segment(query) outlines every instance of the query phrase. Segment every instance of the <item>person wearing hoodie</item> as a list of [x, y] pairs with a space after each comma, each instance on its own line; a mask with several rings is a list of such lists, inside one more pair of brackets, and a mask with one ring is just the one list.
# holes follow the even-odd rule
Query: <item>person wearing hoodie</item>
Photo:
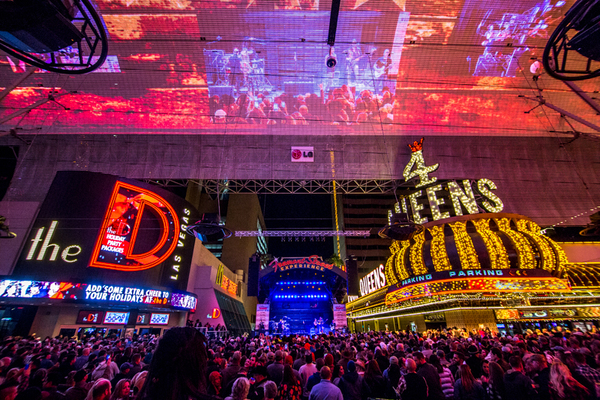
[[356, 370], [355, 362], [351, 360], [347, 363], [347, 367], [346, 372], [341, 378], [339, 383], [339, 387], [342, 393], [344, 400], [362, 400], [363, 377], [359, 376]]
[[511, 356], [509, 362], [511, 369], [504, 375], [504, 382], [506, 398], [513, 400], [530, 400], [538, 397], [534, 389], [532, 380], [524, 374], [524, 370], [520, 356]]

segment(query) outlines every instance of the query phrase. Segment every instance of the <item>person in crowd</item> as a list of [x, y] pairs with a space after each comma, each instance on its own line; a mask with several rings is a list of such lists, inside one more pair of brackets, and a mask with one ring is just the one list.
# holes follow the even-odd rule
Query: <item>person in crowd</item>
[[491, 362], [495, 362], [499, 364], [506, 373], [510, 368], [511, 368], [507, 361], [503, 359], [503, 355], [501, 349], [497, 348], [498, 347], [493, 347], [490, 351], [490, 360]]
[[314, 386], [310, 394], [309, 400], [343, 400], [343, 396], [341, 390], [336, 386], [331, 383], [331, 371], [328, 366], [323, 366], [320, 372], [321, 376], [321, 382]]
[[283, 353], [280, 349], [275, 352], [275, 362], [267, 367], [267, 372], [270, 379], [274, 382], [279, 385], [283, 378], [284, 365], [283, 358]]
[[76, 373], [74, 377], [74, 385], [65, 391], [65, 396], [67, 400], [84, 400], [89, 390], [87, 383], [87, 379], [88, 375], [86, 371], [80, 368]]
[[248, 396], [250, 400], [264, 400], [264, 385], [267, 383], [268, 369], [261, 365], [257, 365], [259, 366], [254, 367], [251, 374], [254, 379], [254, 383], [251, 383], [251, 387]]
[[550, 369], [550, 400], [586, 400], [590, 394], [587, 388], [582, 385], [576, 380], [572, 376], [568, 367], [557, 359], [552, 365]]
[[221, 383], [222, 382], [221, 378], [221, 374], [217, 371], [214, 371], [209, 374], [209, 383], [208, 387], [207, 392], [209, 395], [218, 396], [221, 391], [222, 388]]
[[284, 368], [284, 372], [281, 384], [279, 385], [279, 389], [276, 397], [280, 400], [300, 400], [302, 392], [301, 384], [295, 375], [293, 370], [291, 366], [287, 365]]
[[524, 374], [524, 370], [520, 356], [511, 356], [508, 363], [511, 365], [511, 369], [505, 374], [504, 379], [505, 392], [507, 399], [516, 400], [530, 400], [536, 396], [533, 387], [533, 383], [530, 378]]
[[308, 397], [309, 392], [307, 388], [308, 379], [315, 373], [318, 372], [317, 368], [313, 362], [312, 353], [310, 353], [305, 356], [305, 364], [300, 367], [299, 372], [301, 376], [301, 381], [303, 394], [303, 397]]
[[231, 395], [225, 398], [225, 400], [247, 400], [247, 396], [249, 392], [250, 388], [250, 382], [245, 377], [240, 377], [235, 380], [232, 389]]
[[486, 396], [486, 393], [483, 387], [474, 377], [469, 366], [465, 364], [459, 366], [459, 376], [454, 385], [454, 391], [453, 395], [455, 400], [485, 400]]
[[121, 366], [120, 368], [120, 372], [116, 374], [114, 378], [111, 380], [111, 384], [114, 388], [121, 380], [126, 379], [131, 380], [127, 377], [133, 365], [128, 362], [124, 362]]
[[581, 352], [573, 352], [573, 356], [576, 366], [575, 371], [586, 378], [591, 382], [597, 387], [600, 387], [600, 372], [590, 367], [587, 363], [586, 356]]
[[130, 400], [130, 379], [121, 379], [114, 388], [111, 395], [110, 400]]
[[377, 361], [374, 359], [368, 362], [365, 373], [363, 378], [365, 386], [365, 390], [368, 396], [372, 398], [384, 398], [387, 393], [387, 384], [385, 379], [382, 374]]
[[487, 400], [500, 400], [504, 399], [507, 400], [504, 387], [504, 371], [499, 364], [494, 362], [489, 362], [489, 376], [486, 383], [484, 385], [487, 395]]
[[264, 386], [264, 399], [267, 400], [273, 400], [277, 397], [278, 391], [277, 385], [272, 381], [267, 381]]
[[363, 389], [363, 378], [358, 374], [356, 370], [356, 366], [354, 361], [350, 360], [347, 364], [346, 372], [341, 378], [338, 385], [342, 393], [344, 400], [358, 400], [362, 399]]
[[239, 372], [242, 368], [240, 364], [241, 362], [241, 354], [239, 351], [235, 351], [232, 356], [229, 363], [225, 369], [221, 372], [222, 384], [223, 387], [227, 387], [228, 385]]
[[526, 365], [526, 369], [529, 375], [534, 382], [536, 391], [540, 399], [546, 399], [550, 398], [549, 384], [550, 380], [550, 369], [548, 365], [546, 356], [542, 354], [532, 354], [527, 360]]
[[425, 379], [428, 387], [428, 400], [444, 400], [445, 396], [442, 389], [440, 376], [437, 369], [432, 365], [427, 362], [423, 353], [419, 352], [413, 353], [413, 358], [417, 365], [417, 374]]
[[101, 379], [96, 380], [93, 385], [89, 390], [86, 400], [109, 400], [111, 392], [111, 385], [109, 380], [104, 378], [99, 378]]
[[344, 369], [343, 366], [339, 365], [335, 365], [333, 369], [332, 376], [332, 383], [337, 386], [338, 386], [339, 382], [341, 378], [344, 373]]
[[308, 380], [306, 385], [307, 395], [309, 395], [312, 388], [322, 380], [320, 372], [322, 368], [325, 364], [323, 358], [317, 358], [316, 363], [316, 368], [317, 372], [310, 376]]
[[441, 364], [440, 360], [436, 354], [432, 354], [429, 358], [429, 363], [436, 369], [440, 379], [441, 388], [444, 396], [447, 399], [452, 399], [454, 390], [454, 378], [449, 368], [445, 367]]
[[186, 400], [205, 399], [206, 376], [205, 372], [207, 353], [205, 345], [206, 339], [198, 330], [188, 327], [178, 327], [167, 330], [160, 340], [154, 353], [144, 385], [135, 400]]
[[404, 375], [405, 387], [401, 392], [401, 398], [403, 399], [426, 400], [428, 396], [428, 387], [425, 379], [417, 374], [417, 366], [414, 360], [410, 358], [407, 358], [405, 364], [406, 371], [406, 375]]

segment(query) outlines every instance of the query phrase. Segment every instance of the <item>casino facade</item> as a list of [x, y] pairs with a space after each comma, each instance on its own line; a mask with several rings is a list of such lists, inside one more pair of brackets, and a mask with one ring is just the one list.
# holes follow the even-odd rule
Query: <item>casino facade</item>
[[495, 183], [487, 179], [438, 182], [431, 174], [440, 166], [426, 167], [421, 142], [412, 144], [413, 155], [404, 172], [406, 180], [417, 177], [417, 184], [389, 210], [391, 227], [393, 213], [407, 213], [416, 224], [410, 237], [391, 241], [390, 256], [379, 268], [362, 278], [360, 285], [361, 296], [347, 303], [349, 326], [353, 331], [386, 330], [419, 330], [457, 327], [471, 329], [488, 329], [513, 334], [529, 329], [549, 329], [558, 325], [568, 329], [579, 328], [585, 331], [598, 324], [600, 309], [597, 298], [600, 294], [599, 263], [586, 261], [595, 258], [600, 251], [600, 242], [561, 243], [552, 239], [532, 220], [526, 216], [502, 212], [505, 204], [494, 193]]

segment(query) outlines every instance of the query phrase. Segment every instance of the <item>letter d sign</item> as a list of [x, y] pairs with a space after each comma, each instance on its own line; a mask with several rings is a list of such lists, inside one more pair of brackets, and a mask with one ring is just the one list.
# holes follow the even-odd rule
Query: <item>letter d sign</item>
[[[89, 267], [128, 271], [138, 271], [148, 269], [158, 265], [165, 261], [173, 252], [177, 244], [177, 234], [180, 228], [179, 221], [173, 208], [165, 199], [153, 192], [124, 182], [117, 181], [91, 258]], [[148, 211], [158, 220], [160, 231], [157, 242], [148, 244], [148, 236], [140, 236], [140, 225], [145, 211]], [[134, 253], [134, 247], [140, 237], [144, 253]]]

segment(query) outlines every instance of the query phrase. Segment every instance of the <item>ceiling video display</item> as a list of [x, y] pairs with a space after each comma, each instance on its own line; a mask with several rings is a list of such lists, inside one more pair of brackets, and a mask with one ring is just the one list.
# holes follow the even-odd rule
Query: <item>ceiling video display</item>
[[[65, 76], [39, 71], [27, 80], [27, 87], [18, 88], [0, 103], [0, 117], [5, 117], [46, 97], [54, 89], [63, 96], [4, 124], [9, 127], [18, 123], [23, 132], [62, 133], [192, 133], [260, 133], [273, 128], [284, 130], [291, 126], [311, 126], [305, 134], [370, 129], [377, 134], [382, 131], [466, 129], [535, 131], [546, 127], [535, 114], [524, 114], [530, 104], [515, 99], [520, 90], [528, 90], [526, 78], [531, 61], [539, 57], [549, 35], [573, 2], [562, 0], [522, 0], [518, 1], [438, 0], [427, 2], [412, 0], [342, 0], [335, 45], [327, 46], [331, 2], [322, 0], [175, 0], [96, 0], [110, 36], [109, 57], [101, 69], [84, 76]], [[25, 63], [0, 52], [0, 86], [6, 86], [26, 70]], [[76, 56], [76, 49], [64, 49], [64, 60]]]

